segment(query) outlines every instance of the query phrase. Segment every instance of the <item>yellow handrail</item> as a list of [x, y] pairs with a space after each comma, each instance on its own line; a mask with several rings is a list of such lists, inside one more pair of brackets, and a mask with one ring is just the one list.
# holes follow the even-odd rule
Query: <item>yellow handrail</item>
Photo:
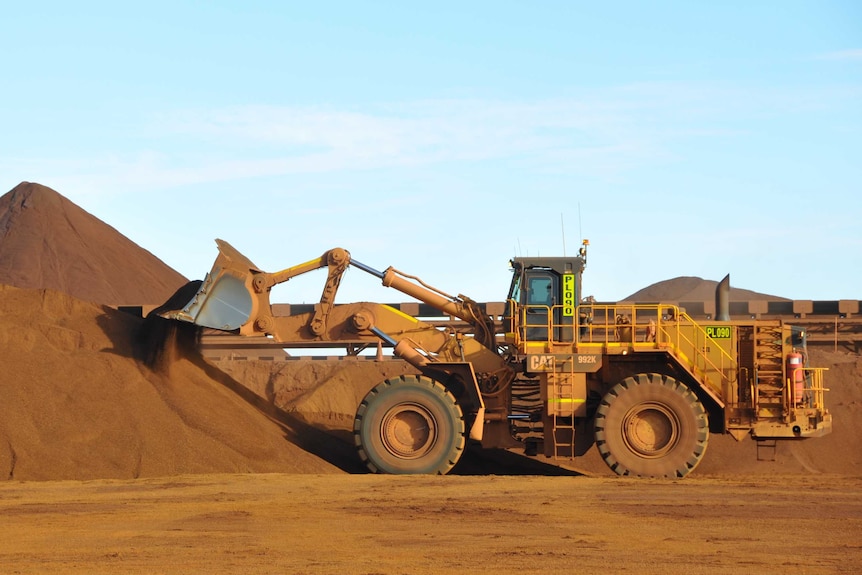
[[[592, 346], [599, 346], [610, 353], [639, 352], [660, 349], [670, 353], [697, 378], [729, 405], [737, 405], [741, 399], [736, 388], [740, 381], [739, 365], [731, 353], [723, 347], [722, 342], [709, 336], [705, 328], [677, 306], [669, 304], [601, 304], [589, 303], [578, 306], [572, 316], [563, 316], [563, 306], [533, 305], [521, 305], [509, 299], [507, 309], [507, 340], [523, 352], [542, 346], [550, 350], [563, 347], [588, 349]], [[805, 407], [824, 409], [824, 368], [805, 368]], [[744, 377], [750, 387], [747, 391], [751, 405], [759, 405], [759, 391], [754, 378]], [[795, 392], [788, 387], [792, 384], [788, 378], [785, 383], [785, 412], [799, 405], [788, 404]]]
[[[829, 368], [816, 368], [808, 367], [799, 369], [804, 372], [803, 379], [804, 383], [803, 392], [804, 401], [807, 407], [818, 409], [822, 409], [825, 405], [824, 398], [824, 393], [829, 390], [823, 386], [824, 375], [823, 374]], [[793, 389], [794, 383], [789, 376], [785, 381], [786, 388], [785, 393], [786, 397], [791, 397]], [[797, 401], [798, 404], [803, 402]]]
[[[548, 345], [561, 344], [594, 345], [598, 344], [608, 348], [630, 346], [637, 350], [667, 348], [689, 369], [723, 396], [731, 396], [728, 389], [736, 380], [736, 360], [716, 342], [711, 347], [718, 351], [718, 365], [709, 357], [704, 349], [711, 338], [706, 334], [706, 330], [676, 306], [668, 304], [583, 304], [577, 307], [573, 316], [563, 316], [563, 306], [532, 305], [522, 306], [509, 300], [510, 322], [509, 331], [514, 339], [513, 343], [519, 346], [524, 342], [543, 342]], [[687, 330], [682, 329], [683, 325], [692, 326]]]

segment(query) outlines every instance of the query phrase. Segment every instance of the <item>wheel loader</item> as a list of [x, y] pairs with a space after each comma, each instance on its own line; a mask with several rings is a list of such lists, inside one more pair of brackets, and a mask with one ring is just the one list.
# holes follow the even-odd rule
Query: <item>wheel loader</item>
[[[277, 345], [318, 345], [324, 342], [390, 346], [395, 356], [415, 367], [415, 373], [378, 382], [357, 406], [352, 434], [360, 457], [371, 471], [396, 474], [445, 474], [457, 463], [468, 441], [485, 448], [508, 450], [556, 465], [576, 468], [576, 459], [595, 445], [610, 469], [623, 476], [684, 477], [695, 469], [706, 453], [710, 434], [730, 434], [739, 441], [749, 437], [759, 442], [806, 439], [831, 433], [832, 418], [824, 403], [824, 369], [808, 365], [805, 333], [779, 320], [730, 320], [727, 310], [728, 277], [718, 286], [716, 319], [697, 323], [679, 306], [659, 303], [598, 303], [582, 296], [582, 276], [587, 263], [587, 240], [574, 257], [516, 257], [511, 260], [512, 279], [502, 317], [490, 317], [480, 304], [463, 295], [451, 295], [391, 267], [381, 272], [352, 258], [348, 251], [337, 247], [310, 261], [275, 272], [265, 272], [229, 244], [217, 239], [219, 255], [192, 299], [181, 308], [159, 311], [162, 317], [249, 337], [264, 337]], [[366, 272], [391, 287], [458, 320], [456, 327], [441, 328], [385, 304], [366, 302], [335, 304], [336, 293], [348, 266]], [[302, 274], [324, 268], [328, 271], [321, 298], [310, 313], [274, 315], [269, 293], [273, 287]]]

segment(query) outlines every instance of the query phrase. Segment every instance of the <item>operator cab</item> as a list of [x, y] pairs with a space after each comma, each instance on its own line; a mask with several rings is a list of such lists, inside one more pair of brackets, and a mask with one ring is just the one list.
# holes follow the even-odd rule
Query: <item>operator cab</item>
[[[572, 341], [574, 320], [581, 294], [581, 280], [583, 271], [586, 265], [586, 250], [582, 247], [580, 257], [517, 257], [510, 260], [513, 276], [507, 300], [505, 317], [512, 319], [520, 332], [520, 339], [528, 341]], [[517, 304], [519, 318], [512, 318], [512, 303]]]

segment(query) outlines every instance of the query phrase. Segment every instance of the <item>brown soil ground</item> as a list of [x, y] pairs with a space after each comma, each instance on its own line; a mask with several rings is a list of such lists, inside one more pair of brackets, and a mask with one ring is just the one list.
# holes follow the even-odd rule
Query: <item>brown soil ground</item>
[[0, 562], [5, 573], [30, 574], [199, 573], [395, 575], [401, 574], [604, 573], [738, 575], [855, 574], [862, 568], [862, 478], [822, 475], [698, 478], [673, 481], [570, 477], [311, 475], [204, 475], [151, 479], [0, 484]]

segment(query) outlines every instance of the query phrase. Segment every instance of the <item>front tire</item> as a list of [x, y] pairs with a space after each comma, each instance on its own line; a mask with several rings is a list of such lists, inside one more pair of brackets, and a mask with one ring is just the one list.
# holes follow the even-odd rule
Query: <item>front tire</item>
[[595, 436], [597, 447], [607, 465], [618, 475], [650, 477], [683, 477], [695, 469], [705, 453], [709, 435], [708, 416], [694, 392], [673, 378], [659, 374], [651, 373], [637, 375], [627, 378], [612, 388], [602, 399], [595, 416]]
[[372, 472], [394, 474], [445, 474], [455, 465], [462, 455], [465, 443], [465, 426], [462, 412], [455, 399], [440, 383], [423, 376], [406, 375], [381, 382], [368, 393], [359, 406], [354, 421], [354, 440], [362, 460]]

